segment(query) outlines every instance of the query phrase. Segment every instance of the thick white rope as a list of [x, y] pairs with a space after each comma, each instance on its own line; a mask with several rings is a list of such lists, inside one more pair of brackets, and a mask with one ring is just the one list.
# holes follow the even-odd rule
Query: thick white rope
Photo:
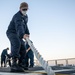
[[47, 61], [44, 60], [38, 51], [37, 49], [36, 51], [36, 49], [33, 44], [34, 43], [30, 43], [32, 42], [28, 39], [30, 38], [26, 38], [27, 41], [30, 47], [34, 53], [36, 57], [44, 69], [47, 73], [49, 75], [55, 75], [55, 73], [54, 72], [48, 64]]

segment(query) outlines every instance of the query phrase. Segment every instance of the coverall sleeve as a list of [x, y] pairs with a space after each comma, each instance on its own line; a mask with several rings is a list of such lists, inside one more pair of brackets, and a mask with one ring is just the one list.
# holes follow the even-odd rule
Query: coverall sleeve
[[15, 17], [15, 28], [17, 32], [17, 35], [22, 39], [24, 34], [25, 34], [23, 26], [22, 18], [17, 17], [16, 19]]
[[7, 50], [5, 50], [5, 55], [8, 56]]
[[26, 24], [26, 29], [25, 34], [29, 34], [27, 35], [31, 34], [29, 32], [28, 26]]

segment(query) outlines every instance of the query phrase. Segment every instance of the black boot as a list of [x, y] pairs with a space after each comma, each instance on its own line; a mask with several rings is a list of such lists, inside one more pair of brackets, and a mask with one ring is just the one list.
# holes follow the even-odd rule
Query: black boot
[[24, 70], [28, 70], [28, 66], [27, 68], [26, 63], [24, 59], [23, 60], [19, 60], [19, 61], [18, 65], [24, 69]]
[[24, 72], [24, 69], [17, 64], [17, 59], [15, 58], [12, 59], [11, 71], [12, 72]]
[[25, 70], [28, 70], [28, 67], [24, 64], [20, 63], [19, 66]]

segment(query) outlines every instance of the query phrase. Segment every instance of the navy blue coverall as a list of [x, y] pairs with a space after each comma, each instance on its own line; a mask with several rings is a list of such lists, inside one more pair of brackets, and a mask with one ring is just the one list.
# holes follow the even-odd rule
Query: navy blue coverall
[[[33, 67], [34, 66], [34, 54], [33, 51], [31, 49], [26, 53], [26, 64], [27, 64], [27, 68], [29, 66], [29, 67]], [[27, 42], [25, 42], [26, 50], [31, 47], [30, 47]], [[30, 63], [29, 63], [29, 59], [30, 59]], [[31, 41], [32, 42], [32, 41]], [[29, 65], [30, 65], [30, 66]]]
[[11, 54], [9, 54], [7, 55], [6, 64], [8, 61], [10, 68], [11, 66]]
[[1, 68], [4, 62], [4, 68], [5, 66], [6, 56], [8, 55], [7, 50], [8, 49], [4, 49], [1, 54]]
[[9, 38], [11, 45], [11, 54], [12, 58], [19, 58], [19, 63], [21, 63], [25, 61], [25, 56], [26, 52], [24, 43], [22, 39], [23, 39], [24, 34], [28, 34], [29, 35], [30, 34], [27, 26], [28, 16], [26, 15], [27, 16], [22, 15], [22, 14], [19, 10], [13, 17], [8, 27], [8, 29], [6, 33], [8, 38]]

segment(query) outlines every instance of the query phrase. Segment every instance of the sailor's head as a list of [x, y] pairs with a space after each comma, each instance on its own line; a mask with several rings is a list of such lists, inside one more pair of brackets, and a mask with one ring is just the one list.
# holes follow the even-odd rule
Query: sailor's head
[[5, 48], [8, 50], [9, 50], [9, 47]]
[[20, 10], [23, 15], [26, 15], [28, 8], [28, 4], [26, 2], [22, 2], [20, 5]]

